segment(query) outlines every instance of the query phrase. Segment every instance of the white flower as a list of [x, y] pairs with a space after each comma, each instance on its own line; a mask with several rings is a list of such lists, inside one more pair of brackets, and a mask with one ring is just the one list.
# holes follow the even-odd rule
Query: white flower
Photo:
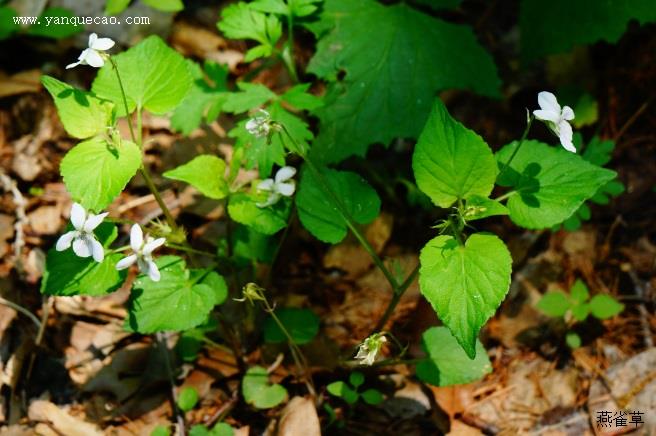
[[255, 203], [258, 207], [262, 208], [270, 206], [278, 202], [282, 196], [291, 197], [295, 191], [295, 184], [293, 180], [289, 180], [296, 174], [296, 169], [292, 167], [286, 166], [278, 170], [275, 176], [275, 180], [270, 178], [262, 181], [258, 184], [257, 189], [264, 191], [269, 191], [269, 196], [265, 203]]
[[60, 237], [56, 244], [56, 251], [63, 251], [72, 246], [74, 253], [78, 256], [83, 258], [92, 256], [98, 262], [102, 262], [104, 258], [104, 252], [102, 244], [96, 239], [93, 230], [100, 225], [108, 213], [103, 213], [96, 215], [89, 213], [78, 203], [73, 203], [71, 210], [71, 222], [75, 230], [67, 232]]
[[575, 116], [573, 110], [568, 106], [561, 108], [555, 96], [549, 92], [543, 91], [538, 94], [538, 102], [541, 109], [532, 111], [536, 118], [545, 122], [550, 129], [558, 136], [563, 147], [568, 151], [576, 153], [576, 149], [572, 142], [573, 131], [568, 121], [572, 120]]
[[91, 33], [89, 37], [88, 48], [82, 51], [82, 52], [78, 58], [78, 62], [73, 63], [66, 66], [66, 70], [80, 65], [89, 65], [96, 68], [100, 68], [104, 65], [104, 61], [103, 57], [106, 56], [102, 51], [108, 50], [116, 44], [111, 38], [98, 38], [97, 33]]
[[131, 229], [130, 236], [130, 245], [134, 253], [120, 260], [116, 265], [116, 270], [121, 270], [127, 268], [136, 262], [141, 272], [149, 276], [151, 280], [156, 282], [160, 280], [160, 273], [157, 266], [153, 261], [152, 256], [153, 251], [165, 243], [166, 239], [162, 238], [155, 239], [149, 236], [144, 240], [142, 228], [137, 224], [134, 224]]
[[357, 353], [354, 359], [359, 359], [361, 365], [372, 365], [374, 362], [383, 345], [387, 340], [384, 334], [379, 333], [375, 333], [369, 337], [360, 345]]
[[266, 111], [260, 108], [259, 112], [263, 115], [253, 117], [246, 123], [245, 127], [248, 132], [258, 138], [268, 136], [270, 132], [271, 126], [271, 121], [270, 114]]

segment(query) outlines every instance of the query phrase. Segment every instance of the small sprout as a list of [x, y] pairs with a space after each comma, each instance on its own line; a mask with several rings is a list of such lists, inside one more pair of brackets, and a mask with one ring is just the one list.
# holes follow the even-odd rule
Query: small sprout
[[483, 213], [487, 211], [487, 208], [483, 206], [467, 206], [463, 215], [465, 218], [469, 218], [473, 216], [476, 216]]
[[77, 62], [67, 65], [65, 69], [70, 69], [80, 65], [88, 65], [97, 68], [103, 67], [105, 59], [109, 55], [103, 52], [110, 49], [116, 44], [111, 38], [98, 38], [97, 33], [91, 33], [89, 37], [88, 46], [80, 55]]
[[261, 287], [256, 284], [251, 282], [247, 284], [243, 287], [242, 294], [242, 298], [239, 299], [235, 298], [234, 301], [242, 302], [247, 301], [253, 305], [254, 305], [255, 301], [266, 301], [264, 294], [265, 289]]
[[73, 203], [71, 210], [71, 222], [75, 230], [63, 234], [57, 241], [56, 246], [56, 251], [63, 251], [72, 246], [74, 253], [78, 256], [84, 258], [92, 256], [95, 261], [102, 262], [104, 258], [104, 250], [102, 245], [97, 239], [93, 230], [100, 225], [108, 213], [103, 213], [96, 215], [89, 213], [79, 203]]
[[576, 153], [576, 149], [572, 141], [573, 131], [571, 126], [568, 121], [573, 120], [575, 116], [573, 110], [568, 106], [561, 108], [555, 96], [549, 92], [543, 91], [538, 94], [538, 102], [541, 109], [532, 111], [536, 118], [545, 122], [555, 135], [559, 137], [562, 146], [568, 151]]
[[372, 365], [374, 362], [383, 345], [387, 340], [383, 333], [376, 333], [365, 339], [363, 343], [359, 347], [358, 351], [354, 359], [359, 359], [361, 365]]
[[260, 115], [256, 116], [252, 118], [246, 123], [245, 127], [248, 132], [258, 138], [267, 137], [274, 126], [274, 124], [269, 113], [261, 108], [259, 111]]
[[152, 252], [161, 246], [166, 242], [166, 238], [161, 238], [155, 239], [147, 235], [144, 241], [143, 232], [139, 224], [134, 224], [131, 229], [130, 238], [130, 245], [133, 251], [132, 254], [120, 260], [116, 265], [116, 270], [121, 270], [127, 268], [136, 262], [141, 272], [149, 276], [151, 280], [156, 282], [160, 280], [161, 276], [158, 268], [152, 258]]
[[257, 189], [263, 191], [268, 191], [269, 195], [266, 202], [256, 203], [256, 206], [260, 208], [271, 206], [278, 202], [281, 198], [283, 196], [291, 197], [295, 191], [295, 182], [291, 179], [296, 173], [296, 169], [289, 166], [285, 166], [278, 170], [274, 179], [269, 178], [262, 181], [258, 184]]

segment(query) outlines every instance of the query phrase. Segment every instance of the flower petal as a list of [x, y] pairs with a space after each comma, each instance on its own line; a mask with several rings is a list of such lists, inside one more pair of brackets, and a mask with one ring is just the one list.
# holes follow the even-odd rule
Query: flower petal
[[292, 182], [278, 183], [276, 185], [276, 191], [282, 195], [285, 196], [290, 197], [294, 194], [295, 190], [295, 184], [292, 180]]
[[258, 184], [257, 188], [258, 190], [271, 191], [273, 190], [274, 183], [274, 179], [265, 179]]
[[275, 176], [275, 179], [276, 183], [284, 182], [285, 181], [290, 179], [296, 174], [296, 170], [294, 167], [286, 166], [278, 170]]
[[572, 139], [573, 133], [572, 128], [567, 121], [563, 121], [558, 125], [559, 129], [559, 137], [561, 144], [567, 151], [571, 152], [576, 153], [576, 149], [573, 144]]
[[78, 257], [82, 257], [84, 258], [92, 256], [93, 247], [91, 242], [91, 238], [85, 235], [77, 237], [73, 240], [72, 246], [74, 252]]
[[135, 253], [124, 258], [117, 262], [116, 266], [115, 266], [117, 270], [120, 270], [125, 269], [129, 267], [134, 264], [137, 260], [137, 256]]
[[89, 48], [93, 48], [92, 46], [94, 45], [98, 38], [97, 34], [95, 33], [91, 33], [89, 36], [88, 42], [88, 46]]
[[159, 281], [161, 277], [159, 270], [157, 266], [152, 260], [148, 260], [147, 263], [148, 267], [148, 271], [147, 273], [151, 280], [155, 282]]
[[97, 38], [92, 44], [90, 43], [89, 47], [95, 50], [108, 50], [113, 47], [115, 43], [112, 39], [108, 38]]
[[135, 224], [131, 227], [130, 238], [130, 245], [133, 251], [136, 253], [140, 252], [143, 244], [143, 232], [139, 224]]
[[556, 113], [560, 115], [561, 111], [561, 108], [557, 101], [556, 97], [552, 93], [545, 91], [538, 93], [538, 103], [541, 109], [550, 112]]
[[564, 106], [562, 110], [562, 118], [567, 121], [569, 121], [575, 118], [575, 115], [573, 109], [568, 106]]
[[90, 237], [92, 249], [92, 254], [94, 259], [98, 262], [102, 262], [104, 258], [104, 250], [102, 244], [96, 239], [92, 237]]
[[264, 202], [256, 203], [256, 206], [260, 208], [265, 208], [270, 206], [274, 204], [280, 199], [280, 195], [276, 192], [270, 193], [268, 199]]
[[160, 238], [156, 239], [148, 238], [148, 239], [142, 251], [142, 252], [145, 256], [149, 255], [155, 250], [161, 246], [166, 242], [166, 238]]
[[64, 68], [69, 69], [70, 69], [75, 67], [81, 64], [81, 62], [80, 61], [73, 63], [69, 64]]
[[70, 218], [71, 222], [76, 230], [82, 230], [86, 219], [86, 212], [83, 206], [78, 203], [73, 203], [71, 210], [71, 214]]
[[83, 226], [83, 230], [87, 232], [91, 232], [97, 227], [101, 224], [104, 219], [108, 214], [107, 212], [96, 215], [89, 214]]
[[56, 247], [56, 251], [63, 251], [69, 248], [71, 245], [73, 238], [77, 235], [78, 231], [70, 231], [60, 236], [61, 237], [57, 240]]
[[100, 54], [96, 51], [92, 49], [88, 49], [88, 51], [85, 57], [83, 62], [85, 62], [89, 65], [93, 67], [98, 68], [102, 67], [104, 65], [104, 61]]
[[560, 113], [553, 112], [545, 110], [534, 110], [533, 113], [536, 118], [542, 121], [546, 121], [556, 123], [560, 120]]

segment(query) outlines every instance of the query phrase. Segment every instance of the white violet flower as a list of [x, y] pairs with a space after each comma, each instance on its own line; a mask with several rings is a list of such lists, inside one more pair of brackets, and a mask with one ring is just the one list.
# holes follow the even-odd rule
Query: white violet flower
[[269, 178], [262, 181], [258, 184], [257, 189], [260, 190], [269, 192], [269, 198], [264, 202], [255, 204], [259, 207], [262, 208], [270, 206], [278, 202], [282, 196], [291, 197], [295, 191], [295, 182], [291, 179], [296, 173], [296, 169], [289, 166], [285, 166], [278, 170], [274, 179]]
[[253, 117], [246, 123], [245, 127], [248, 132], [258, 138], [268, 136], [270, 132], [271, 126], [271, 120], [270, 115], [266, 110], [260, 109], [259, 111], [261, 115]]
[[67, 65], [66, 69], [74, 68], [79, 65], [88, 65], [97, 68], [104, 66], [104, 58], [106, 54], [101, 52], [108, 50], [114, 46], [115, 42], [109, 38], [98, 38], [97, 33], [91, 33], [89, 37], [88, 46], [80, 55], [77, 62]]
[[387, 338], [383, 334], [379, 333], [375, 333], [369, 337], [360, 345], [357, 353], [354, 359], [359, 359], [361, 365], [369, 365], [369, 366], [373, 364], [378, 354], [382, 348], [383, 344], [387, 342]]
[[568, 106], [561, 108], [555, 96], [549, 92], [543, 91], [538, 94], [538, 102], [541, 109], [532, 111], [536, 118], [545, 122], [550, 129], [558, 136], [563, 147], [568, 151], [576, 153], [576, 149], [572, 141], [573, 132], [571, 126], [568, 121], [574, 119], [575, 115], [573, 110]]
[[121, 270], [127, 268], [136, 262], [141, 272], [149, 276], [151, 280], [157, 282], [161, 278], [159, 270], [152, 258], [152, 252], [165, 243], [166, 239], [162, 238], [155, 239], [149, 236], [144, 239], [142, 230], [139, 224], [134, 224], [131, 229], [130, 236], [130, 245], [134, 253], [120, 260], [116, 265], [116, 270]]
[[104, 258], [104, 250], [102, 245], [97, 239], [93, 232], [95, 228], [99, 226], [108, 213], [103, 213], [96, 215], [87, 212], [81, 204], [73, 203], [71, 210], [71, 222], [75, 230], [70, 231], [62, 235], [57, 241], [56, 246], [56, 251], [63, 251], [72, 246], [74, 252], [77, 256], [85, 258], [92, 256], [95, 261], [102, 262]]

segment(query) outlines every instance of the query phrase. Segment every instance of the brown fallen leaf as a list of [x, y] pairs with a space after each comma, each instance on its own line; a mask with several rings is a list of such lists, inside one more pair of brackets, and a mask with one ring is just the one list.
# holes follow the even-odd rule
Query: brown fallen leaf
[[33, 232], [39, 235], [51, 235], [57, 233], [60, 227], [61, 208], [58, 206], [42, 206], [33, 211], [28, 214], [28, 220]]
[[312, 400], [307, 398], [297, 396], [291, 399], [282, 412], [282, 416], [278, 428], [278, 436], [321, 436], [321, 431], [319, 421], [315, 406]]
[[23, 71], [9, 76], [2, 72], [0, 72], [0, 98], [24, 93], [40, 91], [41, 87], [40, 79], [41, 71], [37, 69]]
[[98, 427], [77, 417], [72, 416], [66, 411], [61, 409], [51, 402], [42, 400], [36, 400], [30, 404], [28, 412], [29, 419], [33, 421], [46, 422], [50, 423], [55, 430], [61, 434], [69, 436], [92, 436], [96, 435], [100, 436], [104, 434]]

